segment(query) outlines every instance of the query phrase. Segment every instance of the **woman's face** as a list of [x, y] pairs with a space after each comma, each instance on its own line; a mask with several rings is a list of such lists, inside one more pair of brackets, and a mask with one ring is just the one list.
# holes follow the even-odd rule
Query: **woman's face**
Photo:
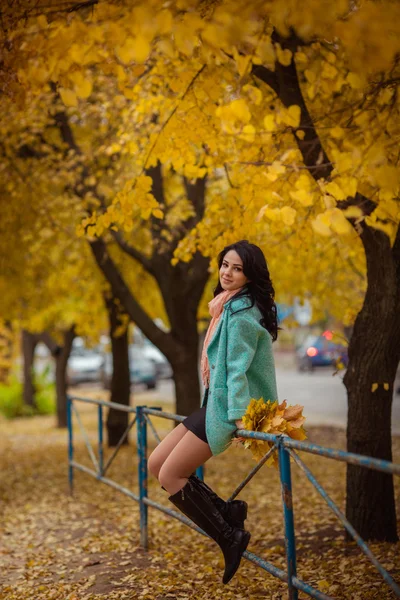
[[230, 250], [224, 257], [219, 271], [220, 283], [223, 289], [231, 291], [241, 288], [249, 281], [243, 271], [243, 264], [241, 259], [235, 250]]

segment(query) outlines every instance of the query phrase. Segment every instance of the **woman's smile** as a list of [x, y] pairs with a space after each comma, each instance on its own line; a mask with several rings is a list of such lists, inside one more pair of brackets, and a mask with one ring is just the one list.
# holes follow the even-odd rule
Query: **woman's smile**
[[220, 282], [222, 289], [231, 291], [238, 289], [244, 286], [248, 281], [248, 280], [243, 271], [243, 261], [235, 250], [230, 250], [224, 257], [219, 271], [220, 277]]

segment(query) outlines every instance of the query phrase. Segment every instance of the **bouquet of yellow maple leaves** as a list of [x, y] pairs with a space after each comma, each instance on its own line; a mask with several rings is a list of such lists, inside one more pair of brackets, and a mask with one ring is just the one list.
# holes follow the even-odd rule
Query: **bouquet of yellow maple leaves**
[[[306, 420], [302, 413], [304, 407], [300, 405], [288, 406], [286, 399], [280, 404], [276, 401], [265, 401], [261, 398], [258, 400], [252, 398], [242, 419], [244, 425], [243, 429], [260, 432], [278, 435], [283, 434], [300, 441], [307, 438], [303, 425]], [[251, 450], [254, 460], [260, 460], [273, 445], [273, 442], [237, 437], [238, 443]], [[274, 452], [266, 462], [267, 466], [278, 466], [278, 461], [277, 452]]]

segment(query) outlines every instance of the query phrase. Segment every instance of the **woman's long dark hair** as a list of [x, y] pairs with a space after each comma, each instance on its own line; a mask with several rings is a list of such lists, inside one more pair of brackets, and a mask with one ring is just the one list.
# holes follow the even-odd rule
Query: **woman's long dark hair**
[[[279, 327], [278, 328], [277, 309], [274, 299], [275, 294], [265, 257], [261, 249], [257, 246], [245, 240], [242, 240], [225, 247], [218, 256], [218, 266], [220, 270], [224, 258], [227, 253], [232, 250], [236, 251], [243, 263], [243, 269], [244, 275], [250, 280], [236, 297], [249, 296], [252, 302], [251, 306], [256, 305], [262, 314], [261, 325], [268, 330], [272, 337], [273, 341], [277, 340]], [[224, 291], [218, 279], [218, 284], [214, 291], [214, 297]]]

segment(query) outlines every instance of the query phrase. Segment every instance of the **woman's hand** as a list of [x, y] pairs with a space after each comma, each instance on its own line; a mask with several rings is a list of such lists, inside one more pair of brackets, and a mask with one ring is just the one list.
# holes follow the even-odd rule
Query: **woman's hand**
[[240, 420], [236, 420], [235, 422], [237, 429], [245, 429], [245, 427], [243, 422], [240, 418]]

